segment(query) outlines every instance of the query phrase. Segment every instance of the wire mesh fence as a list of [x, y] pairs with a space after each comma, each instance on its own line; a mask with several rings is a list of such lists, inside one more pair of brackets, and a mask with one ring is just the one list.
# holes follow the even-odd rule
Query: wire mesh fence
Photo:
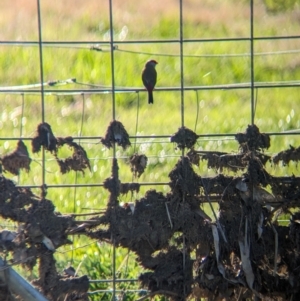
[[[37, 276], [32, 283], [51, 300], [69, 300], [94, 298], [104, 300], [145, 300], [160, 294], [171, 300], [183, 300], [192, 296], [197, 300], [204, 298], [281, 298], [284, 292], [290, 301], [298, 299], [298, 286], [287, 277], [299, 277], [292, 267], [297, 267], [297, 215], [289, 210], [297, 206], [299, 181], [296, 164], [298, 160], [298, 138], [300, 122], [297, 116], [299, 93], [299, 44], [298, 25], [292, 25], [299, 13], [297, 9], [277, 15], [269, 15], [263, 2], [257, 1], [175, 1], [157, 2], [109, 1], [48, 2], [20, 0], [13, 4], [4, 1], [3, 20], [8, 32], [1, 34], [2, 66], [0, 144], [2, 171], [1, 188], [3, 228], [13, 227], [8, 239], [2, 238], [2, 248], [10, 251], [8, 260], [21, 262], [31, 270], [39, 263]], [[148, 59], [156, 59], [158, 78], [154, 93], [154, 105], [148, 105], [141, 77], [143, 66]], [[288, 228], [286, 221], [279, 226], [278, 217], [293, 219]], [[288, 234], [291, 242], [280, 249], [280, 244]], [[79, 277], [83, 265], [86, 276]], [[69, 262], [76, 268], [64, 267]], [[291, 288], [288, 293], [283, 286]]]

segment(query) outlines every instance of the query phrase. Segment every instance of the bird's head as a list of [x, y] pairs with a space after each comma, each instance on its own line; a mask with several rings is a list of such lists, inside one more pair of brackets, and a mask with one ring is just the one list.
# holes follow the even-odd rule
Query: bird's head
[[146, 67], [150, 66], [153, 67], [154, 67], [159, 63], [155, 60], [148, 60], [145, 65]]

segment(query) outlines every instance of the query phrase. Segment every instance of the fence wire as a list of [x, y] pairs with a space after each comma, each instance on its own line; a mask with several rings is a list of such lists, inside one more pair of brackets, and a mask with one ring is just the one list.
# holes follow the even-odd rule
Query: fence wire
[[[40, 82], [23, 85], [9, 85], [0, 87], [0, 95], [12, 95], [16, 97], [20, 97], [22, 120], [24, 116], [25, 104], [28, 98], [40, 96], [41, 116], [36, 116], [43, 124], [46, 119], [47, 111], [46, 107], [47, 101], [46, 97], [55, 96], [82, 96], [82, 107], [79, 134], [71, 137], [82, 145], [99, 143], [101, 136], [84, 136], [86, 97], [93, 95], [110, 95], [112, 121], [117, 119], [116, 95], [128, 93], [137, 94], [138, 103], [137, 108], [135, 133], [130, 135], [130, 139], [135, 141], [134, 148], [139, 144], [169, 143], [171, 136], [158, 133], [154, 135], [138, 133], [138, 128], [140, 93], [144, 93], [145, 89], [141, 87], [120, 86], [116, 85], [116, 71], [115, 56], [119, 53], [126, 53], [134, 55], [148, 55], [158, 57], [179, 57], [179, 64], [180, 82], [178, 86], [164, 87], [160, 86], [155, 88], [155, 93], [175, 92], [180, 94], [180, 126], [185, 127], [185, 94], [191, 91], [196, 93], [197, 103], [197, 114], [202, 111], [199, 105], [198, 91], [215, 91], [245, 90], [250, 92], [249, 107], [249, 123], [255, 124], [256, 101], [258, 91], [263, 89], [288, 88], [299, 89], [300, 80], [262, 81], [255, 81], [255, 58], [260, 57], [272, 57], [276, 55], [299, 55], [300, 49], [259, 52], [255, 52], [255, 43], [262, 41], [276, 41], [299, 40], [300, 35], [262, 36], [255, 36], [255, 23], [254, 0], [249, 0], [249, 36], [242, 37], [206, 38], [184, 38], [184, 9], [187, 4], [185, 0], [178, 0], [178, 6], [179, 20], [178, 25], [179, 37], [174, 39], [154, 39], [114, 40], [114, 12], [115, 8], [113, 0], [107, 0], [109, 5], [109, 40], [105, 41], [48, 41], [43, 39], [43, 32], [46, 26], [43, 22], [43, 16], [41, 8], [41, 0], [36, 0], [38, 37], [37, 41], [4, 40], [0, 41], [0, 47], [38, 47]], [[80, 50], [90, 50], [94, 52], [108, 53], [110, 57], [111, 85], [97, 85], [72, 78], [46, 82], [44, 71], [44, 50], [57, 48]], [[195, 59], [204, 58], [214, 59], [230, 57], [250, 59], [249, 74], [250, 81], [243, 83], [213, 84], [209, 85], [190, 86], [185, 83], [186, 70], [185, 65], [185, 58]], [[104, 183], [78, 183], [77, 175], [73, 183], [48, 183], [47, 178], [47, 164], [50, 160], [46, 158], [44, 148], [42, 148], [42, 156], [40, 161], [42, 174], [40, 184], [18, 182], [18, 187], [26, 188], [41, 189], [44, 196], [48, 189], [59, 189], [74, 188], [74, 212], [68, 212], [72, 214], [76, 213], [76, 189], [83, 188], [102, 188]], [[200, 43], [213, 43], [217, 45], [224, 43], [249, 43], [249, 52], [241, 53], [237, 52], [229, 53], [193, 55], [185, 52], [185, 46]], [[112, 294], [112, 300], [117, 300], [116, 293], [123, 291], [116, 288], [119, 282], [136, 282], [138, 279], [118, 279], [116, 268], [116, 246], [112, 236], [112, 279], [91, 280], [90, 283], [103, 282], [112, 282], [112, 290], [98, 290], [90, 294], [105, 293]], [[150, 49], [153, 44], [174, 45], [179, 45], [179, 53], [173, 53], [170, 49], [167, 53], [163, 53], [131, 50], [124, 48], [129, 45], [147, 45]], [[206, 133], [198, 132], [197, 136], [199, 141], [209, 140], [234, 139], [236, 133]], [[16, 137], [10, 133], [1, 133], [0, 142], [24, 140], [29, 141], [33, 140], [31, 136], [24, 137], [22, 121], [20, 127], [20, 137]], [[300, 129], [292, 129], [279, 132], [271, 132], [265, 133], [271, 136], [296, 136], [300, 134]], [[150, 187], [161, 186], [168, 186], [169, 182], [156, 180], [158, 181], [139, 182], [140, 186]], [[91, 158], [97, 160], [109, 160], [122, 159], [114, 144], [110, 155], [105, 158]], [[183, 268], [185, 268], [185, 240], [183, 236]], [[184, 149], [181, 154], [173, 156], [182, 158], [186, 155]], [[128, 292], [137, 292], [148, 293], [143, 290], [128, 290]], [[195, 131], [198, 123], [198, 114], [196, 118]], [[164, 156], [158, 154], [157, 158], [163, 158]], [[164, 158], [173, 157], [169, 155]]]

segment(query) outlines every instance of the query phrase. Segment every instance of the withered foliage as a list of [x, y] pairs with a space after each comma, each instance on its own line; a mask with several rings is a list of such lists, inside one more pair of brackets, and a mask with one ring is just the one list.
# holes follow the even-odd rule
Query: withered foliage
[[82, 146], [74, 142], [72, 137], [68, 137], [64, 138], [61, 137], [57, 138], [58, 148], [59, 148], [66, 144], [67, 145], [73, 150], [73, 155], [65, 159], [59, 159], [57, 153], [55, 155], [56, 161], [58, 162], [60, 169], [61, 173], [64, 174], [72, 170], [76, 171], [80, 171], [84, 174], [84, 169], [88, 168], [91, 172], [91, 168], [89, 160], [86, 152]]
[[[169, 300], [182, 301], [191, 298], [207, 298], [211, 300], [244, 300], [258, 298], [262, 300], [300, 300], [300, 215], [299, 211], [300, 195], [300, 177], [293, 176], [277, 177], [273, 176], [266, 171], [265, 166], [270, 157], [260, 152], [270, 147], [270, 138], [253, 125], [248, 127], [245, 133], [236, 134], [236, 138], [240, 145], [239, 152], [235, 154], [220, 152], [203, 152], [193, 149], [198, 136], [183, 127], [172, 139], [180, 149], [191, 148], [186, 157], [182, 155], [169, 174], [170, 191], [166, 194], [150, 189], [140, 198], [124, 204], [120, 203], [121, 194], [140, 191], [140, 183], [122, 183], [119, 177], [118, 161], [115, 157], [112, 161], [111, 176], [104, 181], [104, 188], [110, 192], [107, 206], [103, 213], [78, 225], [72, 217], [54, 213], [54, 207], [50, 201], [33, 195], [30, 190], [18, 188], [9, 180], [0, 176], [0, 216], [17, 221], [22, 225], [16, 233], [5, 230], [0, 233], [0, 247], [7, 252], [12, 252], [14, 260], [24, 260], [24, 264], [31, 269], [39, 262], [39, 278], [33, 282], [51, 300], [57, 300], [62, 296], [69, 300], [87, 300], [88, 280], [86, 276], [76, 278], [70, 269], [61, 275], [56, 271], [53, 252], [58, 246], [69, 243], [68, 234], [83, 234], [89, 237], [127, 248], [136, 254], [138, 262], [148, 271], [138, 276], [141, 286], [150, 291], [149, 297], [158, 294], [168, 296]], [[229, 176], [222, 173], [214, 177], [199, 176], [194, 170], [192, 164], [199, 165], [200, 159], [207, 161], [208, 167], [216, 169], [220, 172], [229, 169], [232, 173], [242, 169], [243, 174]], [[110, 148], [115, 142], [125, 148], [128, 144], [118, 124], [112, 122], [111, 127], [104, 141]], [[282, 213], [289, 214], [291, 219], [288, 225], [282, 226], [278, 224], [277, 218]], [[57, 138], [56, 147], [73, 144], [72, 138]], [[135, 154], [131, 159], [137, 166], [144, 165], [139, 160], [144, 156]], [[278, 155], [275, 163], [281, 160], [288, 163], [291, 156]], [[134, 167], [133, 172], [139, 175], [139, 167]], [[292, 154], [297, 149], [290, 149]], [[291, 213], [292, 208], [298, 209]]]
[[132, 155], [129, 160], [131, 169], [132, 172], [135, 177], [140, 177], [144, 172], [147, 165], [148, 160], [147, 156], [143, 154], [138, 154], [136, 153]]
[[107, 148], [111, 148], [115, 144], [116, 144], [120, 146], [124, 149], [125, 149], [131, 145], [128, 134], [122, 123], [116, 120], [112, 120], [114, 121], [111, 121], [106, 131], [105, 137], [101, 139], [101, 143], [107, 147]]
[[200, 164], [200, 157], [199, 153], [192, 148], [187, 154], [187, 156], [192, 164], [196, 165], [197, 166], [201, 165]]
[[[19, 226], [17, 231], [2, 230], [0, 233], [0, 250], [3, 252], [9, 252], [12, 254], [13, 262], [19, 262], [31, 271], [35, 265], [38, 265], [38, 278], [33, 283], [46, 297], [47, 299], [52, 301], [61, 299], [70, 301], [80, 297], [80, 300], [88, 300], [87, 293], [89, 286], [89, 282], [87, 276], [79, 277], [72, 276], [67, 277], [58, 273], [55, 266], [54, 252], [60, 246], [73, 243], [68, 238], [68, 234], [71, 229], [78, 227], [73, 216], [64, 216], [58, 213], [54, 212], [55, 208], [51, 201], [34, 195], [29, 189], [21, 188], [16, 187], [13, 182], [0, 175], [0, 216], [5, 219], [9, 219], [17, 222]], [[10, 300], [8, 296], [2, 300]]]
[[[34, 153], [40, 151], [42, 146], [53, 154], [60, 168], [61, 173], [64, 174], [72, 170], [76, 171], [80, 171], [83, 173], [86, 168], [90, 168], [88, 169], [91, 170], [90, 163], [86, 152], [82, 146], [73, 141], [73, 137], [60, 137], [56, 138], [52, 133], [51, 126], [47, 123], [42, 123], [38, 125], [36, 135], [32, 140], [32, 150]], [[70, 157], [61, 160], [58, 156], [58, 149], [65, 145], [69, 146], [73, 152]]]
[[274, 163], [275, 164], [279, 164], [280, 160], [284, 166], [289, 164], [290, 162], [291, 161], [296, 162], [300, 161], [300, 147], [298, 147], [296, 148], [290, 145], [290, 148], [286, 150], [282, 151], [277, 154], [273, 156], [272, 160]]
[[191, 130], [185, 127], [181, 127], [176, 133], [171, 136], [171, 142], [176, 143], [178, 148], [181, 149], [188, 148], [192, 148], [195, 144], [197, 140], [198, 137], [196, 133], [195, 133]]
[[254, 153], [249, 151], [242, 153], [234, 154], [218, 152], [213, 151], [204, 153], [200, 151], [196, 152], [202, 160], [206, 160], [208, 168], [216, 169], [220, 172], [224, 172], [224, 169], [230, 170], [234, 172], [245, 169], [247, 167], [249, 160], [251, 156], [255, 156], [260, 161], [263, 166], [270, 160], [270, 156], [257, 152]]
[[48, 123], [44, 122], [45, 123], [40, 123], [37, 128], [36, 134], [35, 136], [32, 140], [32, 149], [33, 153], [39, 152], [40, 151], [42, 146], [47, 150], [51, 152], [51, 153], [55, 153], [57, 150], [57, 141], [54, 135], [53, 134], [51, 127]]
[[253, 125], [248, 125], [247, 129], [246, 129], [245, 133], [240, 133], [236, 134], [235, 138], [238, 142], [240, 144], [240, 148], [245, 152], [249, 150], [259, 150], [268, 149], [270, 146], [270, 139], [269, 135], [262, 133], [260, 133], [259, 129], [255, 124]]
[[129, 192], [136, 192], [138, 193], [140, 189], [140, 184], [138, 183], [122, 183], [120, 186], [120, 194], [127, 194]]
[[[264, 300], [286, 300], [300, 298], [300, 271], [296, 267], [300, 265], [300, 218], [299, 213], [293, 213], [290, 226], [279, 226], [276, 220], [279, 213], [289, 212], [290, 208], [299, 207], [300, 195], [300, 177], [273, 177], [264, 168], [270, 157], [258, 151], [271, 145], [267, 136], [259, 133], [258, 128], [250, 127], [245, 133], [238, 136], [243, 146], [238, 154], [197, 152], [193, 148], [186, 156], [180, 158], [170, 173], [170, 192], [165, 195], [154, 190], [148, 190], [144, 197], [124, 206], [117, 205], [123, 183], [119, 180], [116, 165], [112, 174], [105, 185], [114, 195], [115, 202], [110, 201], [104, 214], [100, 217], [97, 228], [89, 227], [84, 233], [90, 237], [109, 242], [112, 236], [115, 243], [136, 253], [139, 262], [148, 272], [142, 273], [139, 278], [142, 287], [151, 290], [149, 296], [160, 294], [168, 296], [170, 300], [185, 300], [190, 297], [199, 298], [208, 298], [212, 300], [234, 300], [258, 297]], [[193, 171], [192, 164], [198, 165], [200, 158], [208, 161], [211, 167], [221, 170], [226, 169], [233, 171], [241, 168], [245, 173], [241, 176], [228, 176], [221, 174], [215, 177], [202, 177]], [[207, 215], [202, 207], [203, 203], [217, 201], [218, 209], [214, 216], [215, 222]], [[119, 187], [116, 191], [111, 187]]]
[[5, 171], [7, 171], [15, 175], [19, 175], [21, 169], [25, 169], [28, 173], [30, 169], [31, 157], [30, 159], [29, 154], [26, 146], [22, 140], [19, 140], [17, 144], [17, 148], [13, 151], [6, 155], [5, 155], [1, 158], [1, 162]]

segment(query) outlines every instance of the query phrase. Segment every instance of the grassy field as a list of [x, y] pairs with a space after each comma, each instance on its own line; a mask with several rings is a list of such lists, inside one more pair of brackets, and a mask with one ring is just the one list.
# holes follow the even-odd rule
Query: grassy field
[[[130, 136], [139, 135], [173, 135], [182, 124], [180, 92], [169, 92], [159, 88], [180, 86], [180, 72], [179, 43], [142, 43], [124, 44], [120, 41], [179, 39], [179, 14], [178, 1], [150, 1], [114, 0], [113, 5], [114, 31], [117, 48], [114, 54], [115, 86], [127, 88], [132, 87], [142, 88], [141, 71], [146, 60], [154, 57], [159, 63], [157, 67], [158, 79], [153, 106], [148, 106], [145, 92], [118, 93], [115, 97], [116, 119], [122, 122]], [[42, 17], [42, 41], [68, 41], [97, 42], [103, 51], [91, 51], [91, 44], [47, 45], [43, 48], [44, 71], [44, 81], [76, 78], [77, 83], [57, 87], [58, 92], [62, 89], [87, 89], [82, 83], [107, 86], [111, 85], [111, 60], [109, 46], [100, 43], [109, 40], [109, 12], [108, 1], [85, 0], [61, 1], [41, 1]], [[112, 118], [112, 96], [108, 94], [63, 95], [58, 93], [53, 95], [45, 95], [45, 121], [49, 123], [56, 136], [95, 136], [100, 139], [87, 139], [81, 141], [91, 161], [92, 172], [61, 174], [52, 155], [46, 153], [46, 184], [90, 184], [101, 183], [110, 176], [112, 151], [107, 149], [99, 142]], [[206, 86], [249, 83], [251, 78], [250, 65], [250, 41], [196, 42], [184, 43], [184, 86]], [[251, 93], [250, 89], [228, 90], [204, 90], [197, 91], [193, 90], [184, 92], [184, 125], [200, 134], [234, 133], [245, 130], [251, 122]], [[184, 39], [201, 39], [250, 37], [250, 10], [248, 1], [226, 0], [208, 0], [202, 1], [190, 0], [183, 3]], [[42, 120], [40, 95], [0, 92], [0, 155], [6, 154], [15, 148], [16, 141], [6, 138], [32, 138], [37, 126]], [[300, 50], [300, 39], [255, 40], [254, 78], [256, 82], [273, 83], [297, 81], [300, 77], [300, 55], [295, 50]], [[298, 87], [259, 89], [255, 91], [256, 106], [255, 121], [261, 132], [281, 132], [300, 128]], [[181, 153], [169, 140], [155, 138], [132, 140], [133, 146], [125, 151], [117, 147], [120, 169], [121, 182], [133, 181], [127, 159], [135, 150], [148, 156], [148, 167], [138, 182], [168, 182], [168, 175]], [[14, 45], [2, 43], [0, 47], [0, 88], [14, 86], [34, 84], [40, 82], [39, 52], [36, 45]], [[57, 251], [57, 262], [60, 269], [71, 263], [76, 267], [80, 264], [79, 274], [87, 273], [91, 279], [111, 278], [112, 272], [111, 259], [112, 250], [110, 246], [74, 236], [74, 247]], [[38, 40], [36, 1], [28, 0], [2, 0], [0, 14], [0, 41], [34, 41]], [[108, 194], [104, 189], [88, 187], [73, 189], [49, 189], [47, 196], [61, 213], [90, 212], [86, 208], [97, 210], [105, 208]], [[254, 37], [298, 35], [300, 11], [295, 10], [275, 15], [267, 13], [261, 1], [255, 1]], [[23, 185], [41, 185], [42, 176], [41, 154], [30, 154], [33, 160], [29, 174], [22, 172], [20, 176], [4, 175]], [[122, 249], [118, 249], [116, 266], [119, 277], [136, 278], [140, 271], [133, 255]], [[197, 149], [238, 152], [238, 144], [232, 138], [210, 139], [198, 139]], [[271, 139], [270, 155], [287, 148], [291, 145], [298, 146], [299, 140], [297, 136], [276, 136]], [[297, 167], [292, 164], [288, 167], [268, 166], [270, 173], [275, 175], [298, 174]], [[122, 196], [120, 201], [128, 201], [141, 198], [150, 187], [144, 186], [138, 194]], [[218, 174], [213, 170], [208, 170], [204, 162], [195, 171], [204, 176]], [[164, 192], [170, 191], [167, 185], [151, 187]], [[102, 283], [92, 288], [106, 288], [111, 286]], [[58, 154], [62, 157], [69, 155], [69, 151], [65, 150]], [[109, 295], [103, 295], [102, 300], [109, 300]], [[25, 143], [30, 150], [30, 141], [26, 139]], [[127, 285], [120, 288], [131, 288], [132, 284]]]

